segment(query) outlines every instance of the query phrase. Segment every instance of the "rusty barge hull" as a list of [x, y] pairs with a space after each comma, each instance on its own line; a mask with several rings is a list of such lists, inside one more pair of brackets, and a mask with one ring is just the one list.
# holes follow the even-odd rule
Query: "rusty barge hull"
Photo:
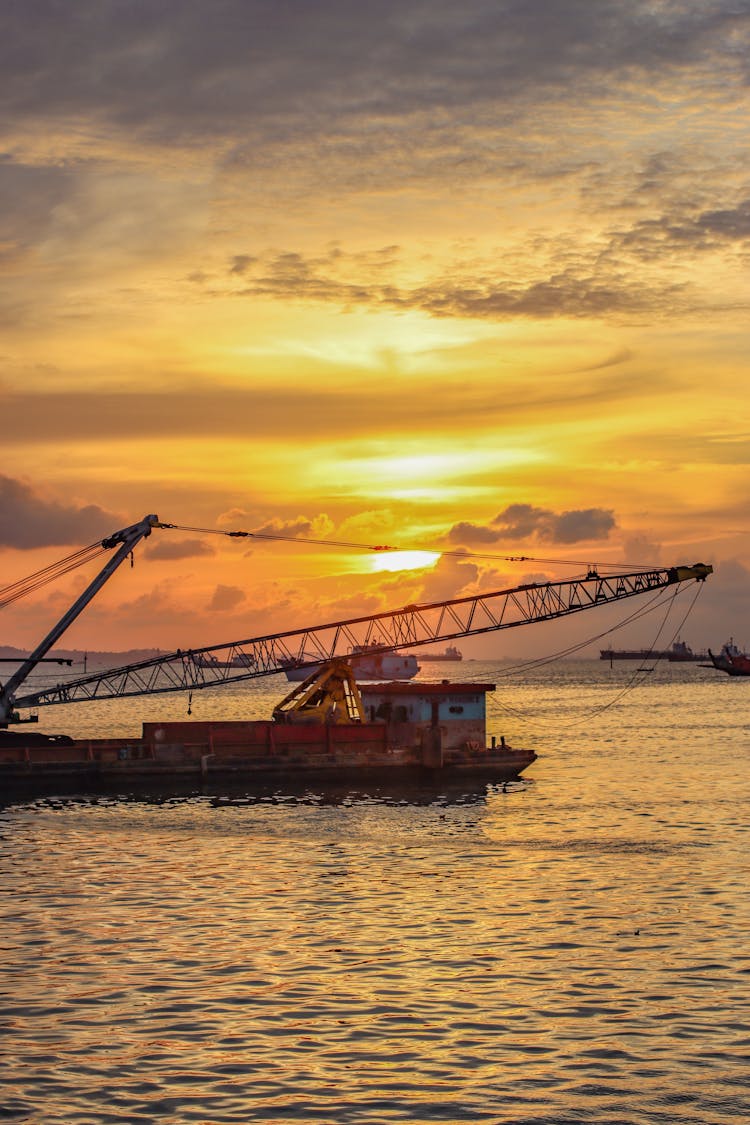
[[0, 739], [0, 782], [7, 787], [39, 788], [66, 781], [82, 788], [106, 789], [131, 784], [157, 784], [162, 788], [172, 782], [331, 781], [397, 780], [470, 778], [495, 782], [515, 781], [536, 757], [533, 751], [480, 745], [472, 741], [443, 750], [412, 723], [377, 723], [325, 725], [305, 725], [267, 721], [144, 723], [140, 739], [53, 740], [41, 735], [8, 734]]

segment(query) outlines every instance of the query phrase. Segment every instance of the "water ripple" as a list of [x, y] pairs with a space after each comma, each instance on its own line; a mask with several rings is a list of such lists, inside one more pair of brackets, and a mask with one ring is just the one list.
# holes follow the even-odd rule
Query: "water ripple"
[[[17, 802], [0, 811], [2, 895], [0, 1025], [11, 1047], [0, 1064], [3, 1087], [0, 1120], [24, 1124], [302, 1122], [318, 1125], [454, 1122], [574, 1125], [721, 1125], [750, 1118], [747, 857], [747, 788], [742, 761], [726, 759], [717, 775], [710, 695], [694, 680], [674, 680], [671, 702], [646, 715], [624, 708], [618, 737], [595, 731], [547, 747], [534, 766], [534, 785], [405, 800], [381, 793], [203, 794], [152, 803], [127, 797]], [[596, 676], [576, 686], [566, 668], [558, 696], [598, 691]], [[748, 721], [735, 699], [737, 727]]]

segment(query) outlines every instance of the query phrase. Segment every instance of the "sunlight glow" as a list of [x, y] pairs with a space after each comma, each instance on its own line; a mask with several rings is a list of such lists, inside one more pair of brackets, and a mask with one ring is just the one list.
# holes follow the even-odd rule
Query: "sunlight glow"
[[370, 560], [372, 571], [377, 572], [388, 571], [392, 572], [415, 569], [423, 569], [433, 566], [440, 557], [440, 553], [417, 550], [404, 550], [384, 553], [375, 556]]

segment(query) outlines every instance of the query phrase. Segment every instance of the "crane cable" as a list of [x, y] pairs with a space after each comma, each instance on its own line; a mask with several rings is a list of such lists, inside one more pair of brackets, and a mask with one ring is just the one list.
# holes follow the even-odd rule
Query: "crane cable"
[[[93, 560], [106, 551], [102, 541], [97, 541], [50, 565], [25, 578], [0, 588], [0, 609], [5, 607]], [[669, 603], [664, 618], [651, 647], [652, 652], [665, 626], [675, 601], [681, 592], [678, 587], [670, 594], [663, 590], [657, 592], [651, 602], [630, 614], [617, 625], [594, 636], [551, 655], [514, 666], [502, 675], [507, 676], [536, 667], [541, 667], [578, 651], [595, 641], [652, 612], [662, 604], [666, 594]], [[231, 538], [255, 538], [276, 541], [285, 541], [381, 552], [399, 551], [403, 548], [387, 545], [360, 544], [355, 542], [317, 539], [261, 532], [236, 531], [226, 532], [216, 529], [199, 528], [159, 522], [159, 527], [203, 534], [217, 534]], [[529, 556], [508, 556], [460, 551], [451, 551], [435, 548], [439, 553], [463, 558], [470, 557], [496, 559], [512, 562], [527, 561], [553, 563], [565, 562], [570, 564], [592, 566], [573, 560], [555, 560], [536, 558]], [[636, 687], [643, 671], [640, 667], [620, 692], [606, 704], [586, 712], [582, 717], [603, 713]], [[671, 644], [679, 634], [688, 618], [701, 591], [702, 584], [698, 584], [692, 601], [672, 637]], [[493, 699], [491, 703], [498, 708], [523, 719], [527, 718], [522, 711]], [[611, 564], [624, 570], [633, 564]]]
[[[670, 592], [661, 591], [651, 604], [626, 618], [622, 622], [598, 635], [547, 657], [517, 665], [504, 674], [508, 675], [535, 667], [541, 667], [580, 649], [641, 617], [653, 612], [667, 601], [666, 611], [649, 651], [654, 655], [654, 665], [662, 658], [655, 651], [658, 640], [666, 625], [677, 598], [683, 591], [678, 588]], [[577, 718], [564, 722], [554, 720], [555, 728], [560, 729], [577, 725], [584, 719], [604, 713], [644, 682], [644, 673], [652, 671], [653, 667], [646, 669], [642, 665], [631, 674], [627, 682], [614, 696], [605, 703], [582, 712]], [[671, 646], [679, 635], [693, 610], [702, 589], [702, 584], [698, 584], [689, 606], [672, 634], [669, 644]], [[506, 712], [521, 720], [528, 722], [528, 715], [523, 711], [493, 698], [488, 701], [496, 710]], [[535, 719], [529, 725], [550, 726], [553, 720]]]
[[[90, 562], [104, 552], [103, 543], [99, 541], [77, 551], [71, 555], [5, 587], [0, 588], [0, 609], [32, 593], [73, 570]], [[382, 553], [393, 553], [406, 549], [399, 546], [383, 544], [366, 544], [349, 541], [314, 538], [259, 531], [226, 531], [160, 522], [159, 528], [189, 532], [195, 534], [213, 534], [235, 539], [248, 538], [277, 542], [288, 542]], [[415, 548], [459, 559], [479, 559], [494, 560], [514, 563], [531, 562], [547, 565], [585, 566], [590, 574], [596, 573], [591, 563], [570, 559], [554, 559], [522, 555], [505, 555], [494, 553], [447, 549], [437, 545]], [[651, 569], [632, 563], [610, 563], [607, 569], [624, 572], [634, 567], [638, 569]]]
[[[629, 681], [617, 695], [607, 703], [600, 706], [592, 711], [592, 715], [601, 714], [610, 709], [617, 702], [631, 691], [642, 683], [643, 674], [646, 669], [642, 665], [632, 673]], [[668, 644], [670, 648], [681, 632], [692, 611], [701, 592], [702, 584], [697, 584], [691, 601], [676, 629], [674, 629]], [[667, 623], [668, 618], [679, 592], [675, 590], [664, 618], [650, 649], [650, 653], [653, 657], [654, 663], [647, 671], [652, 671], [656, 664], [662, 658], [658, 655], [653, 655], [660, 636]]]
[[661, 589], [656, 591], [646, 603], [638, 607], [616, 624], [601, 632], [547, 656], [533, 659], [514, 665], [502, 675], [509, 676], [521, 671], [541, 667], [567, 657], [581, 650], [630, 624], [652, 613], [666, 600], [674, 597], [680, 590]]
[[[555, 559], [523, 555], [506, 555], [495, 553], [479, 552], [463, 549], [449, 549], [435, 544], [411, 546], [407, 548], [398, 545], [361, 543], [352, 541], [327, 539], [268, 532], [239, 530], [233, 531], [224, 531], [220, 529], [195, 527], [160, 522], [158, 527], [197, 534], [210, 534], [233, 538], [248, 538], [269, 541], [291, 542], [306, 545], [314, 545], [382, 553], [390, 553], [408, 550], [416, 550], [444, 555], [462, 559], [473, 558], [514, 562], [533, 562], [551, 565], [564, 564], [592, 568], [592, 562], [572, 559]], [[643, 565], [631, 563], [613, 563], [607, 564], [610, 569], [626, 572], [631, 569], [651, 569], [653, 564]]]
[[77, 551], [63, 559], [51, 564], [28, 576], [0, 589], [0, 608], [7, 606], [50, 583], [62, 576], [88, 563], [100, 555], [104, 553], [105, 549], [99, 541]]

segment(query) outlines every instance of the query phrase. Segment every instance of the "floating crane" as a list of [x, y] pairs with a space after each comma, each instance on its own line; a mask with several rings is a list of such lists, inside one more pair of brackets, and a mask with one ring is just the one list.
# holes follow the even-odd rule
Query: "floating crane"
[[683, 582], [704, 581], [713, 571], [708, 564], [642, 569], [623, 574], [604, 576], [591, 567], [585, 576], [563, 581], [525, 584], [479, 595], [405, 606], [396, 610], [333, 622], [314, 627], [175, 652], [76, 678], [23, 695], [20, 689], [54, 644], [137, 545], [156, 528], [175, 526], [161, 523], [156, 515], [150, 515], [101, 541], [102, 549], [118, 549], [103, 569], [0, 690], [0, 727], [33, 719], [21, 719], [18, 709], [87, 701], [203, 689], [283, 672], [290, 663], [311, 666], [344, 658], [352, 649], [366, 646], [368, 653], [389, 652], [560, 618], [639, 595], [651, 594]]

